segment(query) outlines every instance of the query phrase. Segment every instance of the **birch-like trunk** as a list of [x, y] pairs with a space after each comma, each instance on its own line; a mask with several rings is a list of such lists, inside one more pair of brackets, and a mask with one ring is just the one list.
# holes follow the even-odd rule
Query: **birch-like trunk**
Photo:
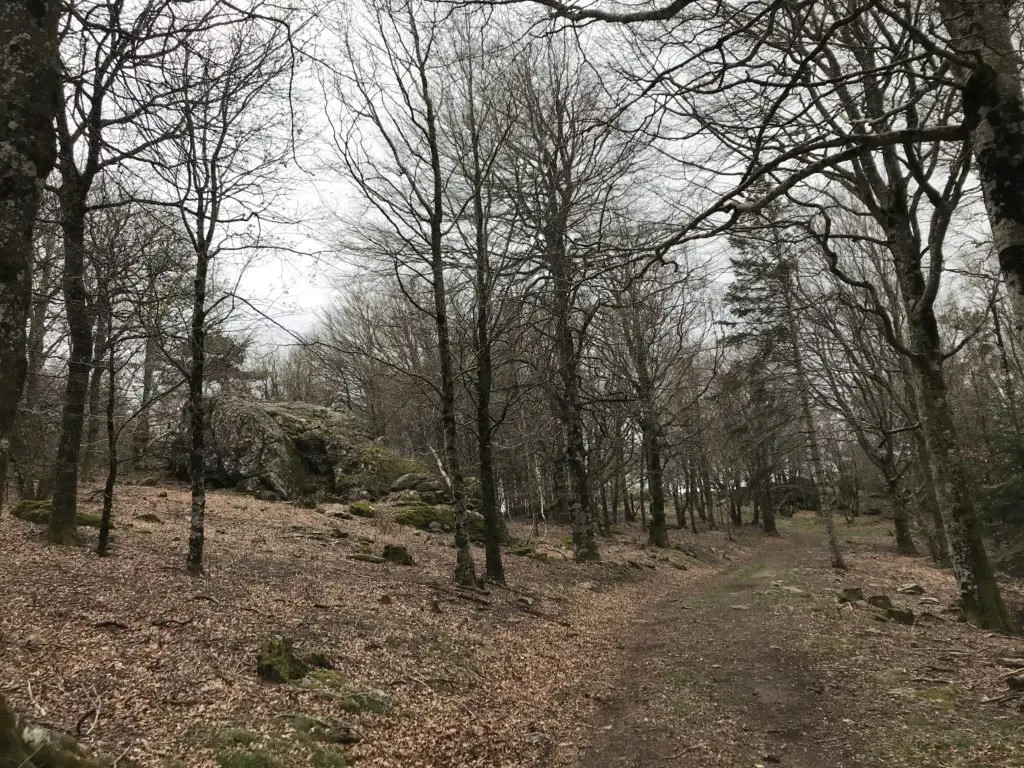
[[974, 63], [970, 71], [963, 73], [962, 104], [965, 125], [969, 132], [978, 177], [981, 182], [985, 205], [1002, 274], [1005, 279], [1018, 333], [1024, 329], [1024, 96], [1022, 92], [1019, 59], [1012, 37], [1015, 26], [1009, 11], [1012, 4], [998, 0], [940, 0], [938, 7], [957, 54]]

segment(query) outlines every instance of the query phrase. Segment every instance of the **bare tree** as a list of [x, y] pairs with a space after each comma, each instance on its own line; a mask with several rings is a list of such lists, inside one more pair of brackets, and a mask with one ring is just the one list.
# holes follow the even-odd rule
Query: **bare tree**
[[155, 193], [178, 211], [195, 259], [188, 349], [189, 418], [191, 438], [190, 471], [192, 487], [191, 519], [187, 567], [192, 574], [202, 573], [205, 529], [205, 425], [204, 392], [209, 312], [209, 273], [211, 262], [224, 254], [253, 248], [259, 241], [259, 221], [275, 201], [290, 150], [291, 125], [286, 86], [295, 65], [287, 17], [275, 17], [270, 10], [257, 5], [244, 9], [225, 8], [217, 23], [190, 37], [163, 65], [167, 91], [177, 94], [174, 103], [145, 126], [157, 150], [151, 165], [159, 182]]

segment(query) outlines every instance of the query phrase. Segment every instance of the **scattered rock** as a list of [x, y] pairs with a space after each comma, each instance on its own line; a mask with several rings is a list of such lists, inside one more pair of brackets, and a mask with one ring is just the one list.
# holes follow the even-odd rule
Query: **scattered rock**
[[385, 558], [372, 554], [361, 552], [356, 552], [349, 555], [350, 559], [369, 563], [378, 564], [385, 562]]
[[382, 554], [383, 560], [392, 563], [400, 565], [409, 566], [415, 565], [415, 561], [404, 545], [389, 545], [384, 546]]
[[534, 600], [527, 596], [521, 596], [517, 598], [517, 603], [523, 606], [528, 607], [532, 607], [534, 604]]
[[595, 584], [589, 581], [583, 581], [579, 586], [583, 589], [591, 591], [594, 591], [596, 588]]
[[915, 583], [910, 583], [900, 587], [896, 590], [898, 594], [907, 595], [920, 595], [924, 594], [926, 590], [919, 584]]
[[296, 733], [321, 743], [340, 744], [354, 744], [359, 742], [363, 739], [350, 726], [329, 724], [323, 721], [301, 714], [283, 716], [290, 722]]
[[254, 496], [257, 500], [271, 502], [276, 502], [281, 501], [281, 496], [277, 492], [263, 489], [255, 491]]
[[904, 625], [911, 626], [916, 623], [916, 617], [913, 611], [907, 609], [893, 608], [886, 609], [886, 616], [888, 619]]
[[165, 491], [160, 491], [162, 492], [158, 493], [158, 498], [168, 498], [168, 493]]
[[366, 500], [359, 500], [350, 505], [348, 509], [349, 515], [364, 518], [374, 518], [376, 515], [376, 510], [373, 504]]
[[1009, 688], [1014, 691], [1024, 691], [1024, 674], [1016, 674], [1007, 678], [1005, 682], [1008, 687]]
[[270, 638], [263, 643], [257, 656], [256, 669], [258, 676], [265, 681], [273, 683], [282, 683], [300, 679], [308, 673], [310, 665], [294, 653], [292, 639], [277, 635]]
[[628, 566], [637, 569], [641, 569], [643, 566], [635, 560], [630, 559], [626, 561]]
[[894, 608], [892, 601], [887, 595], [881, 594], [868, 596], [866, 601], [868, 605], [886, 611]]
[[927, 596], [925, 596], [920, 598], [918, 602], [925, 605], [938, 605], [942, 602], [938, 598]]
[[858, 587], [848, 587], [839, 591], [837, 601], [842, 604], [861, 602], [865, 600], [865, 596], [862, 588]]

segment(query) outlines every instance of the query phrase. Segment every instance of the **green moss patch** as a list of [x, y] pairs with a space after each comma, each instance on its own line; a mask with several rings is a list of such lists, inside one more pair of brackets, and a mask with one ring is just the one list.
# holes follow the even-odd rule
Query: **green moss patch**
[[367, 500], [360, 500], [351, 504], [348, 509], [349, 513], [357, 517], [370, 518], [374, 518], [376, 515], [376, 510], [373, 504]]
[[352, 744], [361, 741], [360, 736], [347, 726], [327, 723], [321, 720], [303, 714], [285, 715], [285, 717], [297, 734], [305, 741], [317, 742], [327, 744]]
[[[48, 499], [44, 500], [30, 500], [26, 499], [18, 502], [11, 513], [16, 517], [35, 524], [48, 525], [52, 509], [52, 501]], [[99, 528], [101, 524], [101, 516], [84, 513], [77, 513], [76, 518], [76, 525], [83, 527]], [[109, 528], [115, 528], [112, 519]]]
[[442, 504], [434, 505], [421, 504], [398, 507], [394, 513], [394, 519], [396, 523], [413, 527], [423, 530], [429, 530], [439, 528], [446, 531], [451, 530], [454, 525], [454, 512], [451, 506]]
[[373, 691], [352, 691], [337, 700], [337, 705], [344, 711], [355, 714], [371, 713], [380, 714], [385, 714], [393, 710], [393, 703], [389, 697], [379, 692]]
[[302, 679], [301, 683], [304, 687], [334, 690], [341, 690], [346, 688], [347, 681], [344, 675], [340, 671], [329, 669], [313, 669]]
[[308, 660], [299, 657], [294, 653], [292, 639], [280, 636], [273, 636], [263, 643], [257, 656], [256, 670], [259, 677], [268, 682], [277, 683], [283, 683], [303, 678], [310, 670], [311, 665]]
[[208, 740], [208, 746], [220, 750], [237, 747], [243, 747], [251, 745], [259, 741], [260, 738], [258, 734], [244, 727], [227, 727], [212, 734]]
[[218, 768], [284, 768], [284, 764], [272, 754], [263, 750], [227, 750], [218, 755]]

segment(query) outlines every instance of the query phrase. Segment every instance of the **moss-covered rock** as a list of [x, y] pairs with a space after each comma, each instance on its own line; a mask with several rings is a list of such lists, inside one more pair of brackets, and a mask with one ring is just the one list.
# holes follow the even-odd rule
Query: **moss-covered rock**
[[9, 708], [4, 697], [0, 695], [0, 768], [104, 768], [103, 763], [90, 757], [86, 750], [72, 737], [33, 723], [18, 716]]
[[[256, 495], [274, 495], [281, 500], [379, 498], [387, 493], [394, 480], [404, 474], [425, 471], [421, 464], [399, 456], [361, 433], [353, 416], [348, 412], [300, 402], [275, 403], [258, 402], [232, 394], [222, 394], [210, 400], [207, 410], [207, 454], [204, 465], [207, 480], [214, 486], [235, 488]], [[172, 454], [172, 470], [181, 480], [188, 477], [188, 456], [187, 425], [183, 424]]]
[[259, 677], [267, 682], [282, 683], [301, 679], [309, 672], [310, 666], [308, 662], [300, 657], [294, 652], [292, 639], [281, 636], [274, 636], [265, 641], [261, 647], [257, 657], [256, 670]]
[[349, 506], [348, 511], [351, 515], [364, 518], [374, 518], [376, 515], [376, 508], [369, 500], [360, 500], [353, 503]]
[[384, 546], [382, 554], [383, 559], [388, 562], [400, 565], [409, 566], [415, 565], [415, 561], [405, 546], [399, 545], [389, 545]]
[[[48, 499], [44, 500], [32, 500], [24, 499], [17, 503], [12, 512], [15, 517], [35, 524], [48, 525], [52, 507], [52, 501]], [[101, 516], [79, 512], [76, 515], [76, 524], [81, 527], [99, 528], [101, 524]], [[111, 519], [109, 528], [115, 528], [114, 523]]]
[[396, 523], [414, 527], [423, 530], [431, 530], [432, 526], [444, 530], [451, 530], [454, 524], [454, 512], [451, 506], [442, 504], [434, 505], [422, 504], [404, 506], [396, 508], [393, 516]]

